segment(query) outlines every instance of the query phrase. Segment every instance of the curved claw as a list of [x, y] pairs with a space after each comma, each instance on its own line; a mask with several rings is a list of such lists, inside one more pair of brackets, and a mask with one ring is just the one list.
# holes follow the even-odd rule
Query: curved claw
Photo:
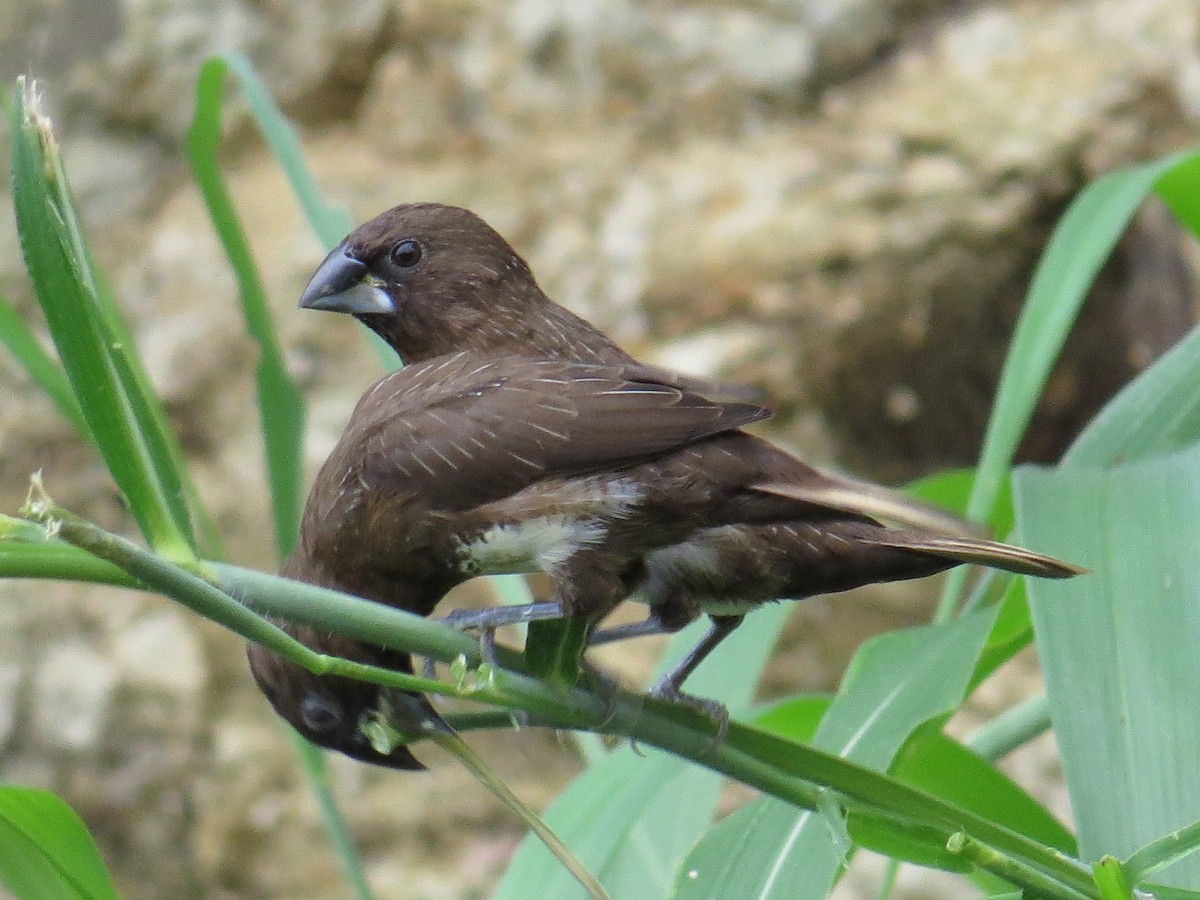
[[687, 694], [679, 690], [667, 677], [650, 687], [647, 692], [649, 696], [685, 706], [709, 718], [716, 725], [717, 732], [712, 745], [704, 752], [711, 753], [723, 744], [728, 734], [730, 719], [727, 707], [718, 701]]

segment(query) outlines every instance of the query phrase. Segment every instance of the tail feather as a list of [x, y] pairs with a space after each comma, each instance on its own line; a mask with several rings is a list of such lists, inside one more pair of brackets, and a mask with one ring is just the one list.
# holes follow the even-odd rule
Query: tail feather
[[844, 513], [966, 538], [978, 537], [982, 532], [981, 527], [940, 507], [920, 501], [884, 487], [847, 478], [826, 476], [806, 482], [764, 483], [753, 486], [757, 491], [823, 507]]
[[925, 553], [961, 563], [982, 565], [1015, 573], [1051, 578], [1066, 578], [1085, 573], [1085, 569], [1049, 556], [983, 538], [980, 527], [945, 510], [880, 486], [843, 477], [828, 476], [803, 482], [764, 483], [754, 486], [758, 491], [827, 508], [845, 514], [898, 525], [899, 529], [882, 529], [870, 539], [877, 545]]
[[1068, 578], [1087, 573], [1087, 569], [1057, 559], [1053, 557], [995, 541], [886, 530], [872, 539], [877, 545], [925, 553], [967, 564], [976, 564], [1019, 574], [1058, 579]]

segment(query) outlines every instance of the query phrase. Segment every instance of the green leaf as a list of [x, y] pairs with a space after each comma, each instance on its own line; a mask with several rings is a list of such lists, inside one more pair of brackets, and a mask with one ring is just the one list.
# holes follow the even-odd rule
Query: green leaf
[[580, 672], [580, 661], [587, 644], [590, 629], [587, 620], [577, 617], [529, 622], [525, 654], [526, 661], [532, 674], [549, 682], [570, 688], [577, 680]]
[[1177, 154], [1149, 164], [1118, 170], [1090, 184], [1074, 199], [1058, 223], [1035, 272], [1003, 369], [968, 512], [973, 519], [987, 516], [1002, 491], [1016, 449], [1079, 310], [1096, 277], [1138, 207], [1157, 182], [1193, 166], [1195, 153]]
[[[947, 624], [895, 631], [872, 639], [855, 655], [841, 689], [814, 734], [813, 745], [875, 769], [885, 769], [916, 726], [956, 708], [961, 701], [977, 657], [995, 617], [996, 610], [983, 610]], [[749, 804], [754, 810], [741, 812], [736, 825], [721, 824], [702, 839], [685, 861], [675, 896], [688, 899], [727, 896], [825, 898], [844, 861], [828, 822], [812, 812], [799, 810], [770, 797]], [[720, 872], [720, 877], [698, 878], [687, 875], [691, 872]], [[733, 834], [739, 824], [749, 829], [745, 833]]]
[[[961, 515], [966, 515], [975, 481], [975, 468], [964, 468], [937, 472], [918, 479], [904, 486], [904, 491], [918, 498], [944, 507]], [[1011, 490], [1007, 479], [1002, 486], [986, 523], [993, 534], [1006, 535], [1011, 531], [1013, 524]]]
[[93, 900], [116, 900], [117, 896], [98, 850], [83, 823], [70, 807], [52, 793], [38, 789], [3, 785], [0, 789], [0, 883], [19, 900], [67, 900], [72, 897]]
[[[666, 894], [677, 865], [694, 839], [694, 823], [706, 824], [711, 818], [720, 782], [716, 776], [675, 757], [651, 750], [640, 757], [626, 746], [593, 763], [557, 800], [545, 816], [546, 824], [565, 841], [614, 897], [660, 897]], [[495, 900], [541, 896], [560, 898], [583, 897], [582, 889], [555, 862], [541, 843], [526, 837], [493, 896]]]
[[79, 434], [87, 440], [91, 439], [89, 428], [61, 365], [44, 351], [36, 338], [7, 300], [0, 295], [0, 340], [34, 380], [51, 398]]
[[272, 153], [282, 168], [312, 228], [326, 249], [330, 249], [352, 230], [354, 223], [345, 209], [327, 203], [308, 166], [296, 131], [277, 106], [247, 58], [239, 54], [226, 54], [209, 58], [201, 68], [197, 83], [198, 111], [201, 104], [206, 108], [204, 116], [220, 115], [220, 90], [226, 75], [235, 77], [253, 118]]
[[[646, 758], [623, 748], [595, 761], [557, 799], [544, 818], [615, 897], [664, 896], [685, 853], [708, 826], [716, 809], [722, 777], [677, 757], [650, 752]], [[699, 696], [720, 699], [735, 711], [748, 703], [781, 625], [789, 611], [786, 604], [763, 608], [732, 633], [691, 677], [687, 687]], [[538, 841], [526, 837], [503, 878], [494, 900], [533, 896], [572, 897], [580, 894]], [[705, 631], [708, 623], [699, 621], [678, 634], [660, 665], [660, 672], [671, 666]]]
[[[1200, 517], [1200, 447], [1103, 471], [1072, 465], [1056, 472], [1022, 468], [1013, 477], [1022, 540], [1092, 567], [1088, 576], [1057, 583], [1031, 581], [1027, 587], [1053, 721], [1084, 859], [1095, 860], [1105, 854], [1123, 857], [1164, 834], [1200, 819], [1200, 772], [1191, 762], [1190, 749], [1200, 745], [1200, 718], [1196, 714], [1196, 699], [1200, 694], [1200, 657], [1195, 653], [1200, 630], [1195, 610], [1200, 609]], [[1159, 880], [1181, 887], [1200, 883], [1200, 859], [1191, 856], [1164, 869]]]
[[[1015, 451], [1024, 433], [1050, 373], [1095, 278], [1141, 202], [1157, 184], [1176, 186], [1175, 179], [1192, 171], [1196, 154], [1183, 153], [1141, 166], [1116, 171], [1090, 184], [1074, 199], [1058, 223], [1035, 272], [1003, 368], [967, 513], [970, 519], [989, 520], [1004, 489]], [[939, 621], [949, 616], [965, 584], [966, 570], [954, 571], [947, 580], [938, 613]]]
[[177, 444], [164, 424], [165, 418], [137, 363], [134, 347], [99, 282], [81, 234], [57, 146], [48, 122], [39, 112], [33, 90], [19, 80], [10, 120], [13, 161], [14, 201], [21, 247], [30, 277], [73, 390], [107, 466], [128, 501], [133, 514], [151, 546], [180, 560], [194, 560], [192, 533], [176, 454], [167, 449]]
[[999, 613], [978, 660], [970, 681], [969, 693], [1006, 662], [1027, 646], [1033, 639], [1033, 628], [1028, 606], [1024, 578], [1011, 578], [1005, 595], [999, 606]]
[[[289, 375], [276, 334], [262, 281], [218, 163], [221, 128], [222, 87], [225, 73], [233, 65], [242, 77], [243, 88], [253, 92], [258, 115], [268, 115], [275, 109], [242, 59], [232, 64], [223, 59], [211, 59], [204, 65], [197, 83], [197, 104], [188, 137], [188, 150], [194, 174], [219, 237], [237, 276], [242, 310], [247, 330], [259, 348], [255, 378], [277, 546], [282, 557], [290, 553], [298, 533], [302, 502], [301, 485], [305, 409], [303, 398]], [[271, 121], [275, 129], [287, 127], [277, 110]]]
[[890, 773], [897, 779], [1008, 827], [1071, 856], [1076, 852], [1075, 838], [1044, 806], [993, 765], [936, 728], [928, 726], [919, 730], [896, 757]]

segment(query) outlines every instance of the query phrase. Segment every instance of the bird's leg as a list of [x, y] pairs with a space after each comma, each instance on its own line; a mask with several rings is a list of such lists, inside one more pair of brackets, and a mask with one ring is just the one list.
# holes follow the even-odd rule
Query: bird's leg
[[698, 607], [677, 596], [663, 602], [654, 604], [643, 621], [612, 627], [593, 633], [589, 641], [589, 646], [596, 646], [630, 638], [676, 633], [699, 616]]
[[589, 646], [597, 646], [636, 637], [652, 636], [673, 633], [677, 630], [669, 627], [651, 612], [643, 621], [615, 626], [594, 632], [589, 640]]
[[561, 605], [554, 601], [542, 601], [526, 604], [512, 605], [473, 610], [453, 610], [440, 620], [456, 630], [472, 630], [477, 629], [490, 630], [509, 625], [521, 624], [541, 620], [562, 618], [563, 614]]
[[476, 610], [453, 610], [440, 620], [459, 631], [478, 630], [481, 660], [490, 665], [495, 665], [495, 630], [500, 627], [537, 621], [562, 618], [562, 608], [558, 602], [544, 601], [526, 604], [492, 607]]
[[686, 694], [681, 689], [683, 684], [705, 658], [741, 624], [743, 616], [715, 616], [711, 617], [712, 625], [707, 633], [684, 657], [680, 662], [650, 688], [648, 693], [652, 696], [681, 703], [699, 710], [713, 720], [718, 729], [717, 744], [723, 741], [728, 731], [729, 717], [727, 708], [719, 702]]

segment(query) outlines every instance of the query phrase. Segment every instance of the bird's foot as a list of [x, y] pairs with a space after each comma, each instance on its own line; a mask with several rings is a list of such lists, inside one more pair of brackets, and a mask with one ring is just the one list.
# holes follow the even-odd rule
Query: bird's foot
[[617, 680], [592, 662], [585, 659], [580, 661], [580, 669], [588, 680], [589, 684], [604, 705], [604, 716], [597, 726], [597, 730], [602, 730], [612, 722], [618, 710], [618, 702], [620, 691], [620, 686]]
[[727, 707], [718, 701], [699, 697], [685, 693], [669, 678], [664, 678], [652, 686], [647, 692], [649, 696], [676, 703], [694, 710], [710, 719], [716, 727], [717, 731], [713, 742], [706, 752], [711, 752], [719, 747], [725, 740], [728, 734], [730, 718]]

